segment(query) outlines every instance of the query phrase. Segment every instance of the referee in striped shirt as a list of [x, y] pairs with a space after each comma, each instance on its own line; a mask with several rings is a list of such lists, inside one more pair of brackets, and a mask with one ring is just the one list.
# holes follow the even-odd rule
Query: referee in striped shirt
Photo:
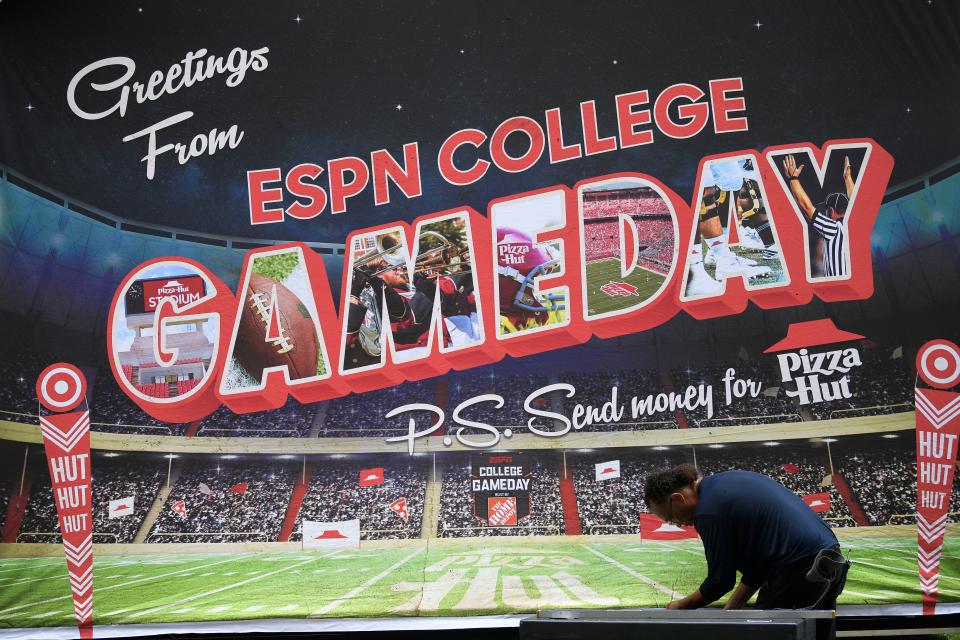
[[800, 182], [799, 176], [805, 165], [797, 165], [793, 155], [787, 155], [783, 162], [783, 166], [790, 189], [799, 206], [810, 222], [812, 227], [824, 242], [823, 253], [823, 273], [825, 277], [842, 277], [848, 275], [848, 265], [849, 261], [845, 245], [844, 219], [853, 187], [849, 157], [844, 158], [843, 176], [847, 194], [837, 192], [829, 194], [821, 204], [814, 205]]

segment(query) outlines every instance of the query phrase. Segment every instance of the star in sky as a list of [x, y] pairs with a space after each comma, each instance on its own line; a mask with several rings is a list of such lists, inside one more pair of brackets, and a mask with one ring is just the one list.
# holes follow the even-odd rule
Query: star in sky
[[403, 109], [403, 105], [401, 104], [397, 104], [395, 107], [395, 108], [397, 111], [401, 111]]
[[27, 103], [29, 104], [25, 107], [28, 112], [32, 112], [35, 108], [32, 104], [33, 103]]
[[763, 23], [758, 19], [756, 23], [753, 25], [758, 31], [763, 25]]
[[912, 111], [910, 107], [908, 106], [906, 109], [906, 113], [908, 113], [908, 115]]
[[298, 14], [294, 19], [295, 23], [296, 21], [298, 26], [303, 19]]
[[460, 49], [459, 52], [461, 55], [465, 53], [465, 50], [464, 49]]
[[618, 64], [618, 60], [616, 59], [615, 58], [612, 62], [613, 65], [617, 65]]

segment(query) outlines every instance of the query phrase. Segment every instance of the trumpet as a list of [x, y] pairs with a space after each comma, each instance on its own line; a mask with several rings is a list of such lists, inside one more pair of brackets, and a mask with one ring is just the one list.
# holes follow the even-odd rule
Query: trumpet
[[[426, 249], [417, 255], [414, 262], [414, 274], [425, 275], [449, 275], [455, 273], [471, 273], [469, 249], [459, 247], [440, 233], [433, 231], [424, 231], [421, 235], [421, 241], [428, 237], [436, 241], [436, 245]], [[369, 277], [377, 277], [387, 272], [402, 267], [404, 262], [399, 241], [393, 235], [384, 235], [377, 238], [376, 249], [356, 260], [353, 269]]]

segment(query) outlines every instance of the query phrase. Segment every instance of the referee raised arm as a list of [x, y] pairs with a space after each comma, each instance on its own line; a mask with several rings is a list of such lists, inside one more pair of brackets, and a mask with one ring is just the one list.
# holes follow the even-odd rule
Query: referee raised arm
[[[644, 499], [651, 511], [665, 521], [677, 524], [693, 525], [703, 542], [709, 573], [697, 591], [684, 598], [670, 602], [667, 609], [700, 608], [717, 600], [734, 588], [738, 571], [743, 576], [724, 608], [741, 609], [759, 588], [756, 608], [808, 608], [833, 609], [846, 577], [846, 564], [839, 552], [839, 544], [833, 532], [796, 494], [769, 477], [749, 471], [730, 471], [702, 478], [693, 466], [685, 464], [647, 476]], [[815, 582], [807, 577], [813, 568], [828, 566], [827, 556], [832, 564], [825, 579]]]
[[783, 167], [792, 195], [818, 235], [823, 238], [825, 244], [823, 255], [823, 272], [826, 277], [842, 277], [848, 274], [848, 259], [845, 239], [844, 220], [852, 187], [849, 158], [844, 159], [844, 181], [847, 193], [834, 192], [828, 195], [824, 201], [817, 205], [813, 203], [800, 182], [799, 176], [805, 165], [797, 165], [792, 153], [783, 160]]

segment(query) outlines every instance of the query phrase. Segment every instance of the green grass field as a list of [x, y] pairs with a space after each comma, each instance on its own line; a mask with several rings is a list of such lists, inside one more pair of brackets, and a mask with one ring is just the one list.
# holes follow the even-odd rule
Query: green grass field
[[[621, 278], [619, 259], [609, 258], [592, 262], [586, 264], [587, 282], [587, 299], [590, 314], [598, 314], [617, 310], [634, 305], [641, 301], [646, 300], [658, 290], [664, 281], [665, 276], [638, 266], [627, 278]], [[602, 291], [601, 287], [612, 282], [625, 282], [632, 285], [638, 289], [638, 296], [610, 296]]]
[[[322, 617], [370, 617], [416, 615], [473, 615], [535, 612], [540, 607], [657, 607], [696, 588], [706, 571], [699, 541], [665, 542], [603, 542], [592, 536], [585, 541], [552, 538], [541, 542], [491, 538], [458, 540], [455, 544], [415, 541], [393, 548], [363, 548], [358, 550], [105, 556], [95, 558], [94, 623], [100, 624]], [[0, 561], [0, 627], [72, 626], [72, 606], [63, 558], [5, 558]], [[854, 563], [840, 604], [881, 604], [919, 602], [915, 539], [902, 537], [843, 538], [842, 544]], [[949, 538], [943, 553], [940, 583], [940, 601], [960, 602], [960, 542]]]

